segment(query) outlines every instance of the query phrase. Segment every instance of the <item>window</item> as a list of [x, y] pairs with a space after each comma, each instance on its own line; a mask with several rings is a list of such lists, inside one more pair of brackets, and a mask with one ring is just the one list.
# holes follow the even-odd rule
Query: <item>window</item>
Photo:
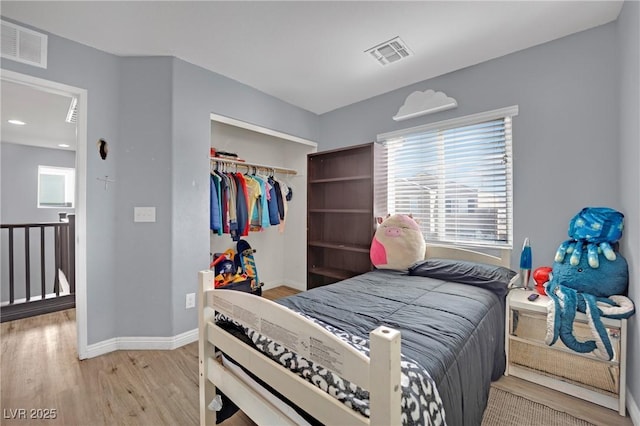
[[512, 247], [512, 117], [517, 115], [517, 106], [384, 134], [377, 137], [386, 146], [387, 164], [387, 206], [390, 213], [411, 213], [418, 222], [427, 241], [453, 245], [482, 246], [492, 248]]
[[44, 166], [39, 165], [38, 168], [38, 208], [74, 208], [75, 183], [75, 170], [71, 168]]

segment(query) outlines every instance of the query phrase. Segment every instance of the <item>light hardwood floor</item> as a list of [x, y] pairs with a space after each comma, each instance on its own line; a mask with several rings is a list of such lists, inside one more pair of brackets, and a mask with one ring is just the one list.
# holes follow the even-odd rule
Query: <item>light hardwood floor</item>
[[[76, 351], [75, 310], [68, 310], [1, 324], [0, 384], [2, 416], [0, 423], [4, 425], [154, 425], [198, 425], [198, 350], [197, 341], [172, 351], [118, 351], [87, 360], [78, 361]], [[599, 425], [632, 426], [630, 419], [618, 416], [615, 412], [516, 378], [505, 377], [493, 385]], [[224, 426], [255, 426], [249, 418], [240, 412], [225, 422]], [[293, 289], [280, 287], [263, 293], [266, 298], [275, 299], [295, 293]], [[36, 419], [31, 416], [47, 414], [46, 410], [55, 410], [55, 419]]]
[[[67, 310], [59, 312], [2, 324], [1, 391], [3, 425], [29, 425], [33, 424], [62, 425], [198, 425], [198, 380], [197, 373], [198, 351], [197, 342], [172, 351], [118, 351], [79, 362], [76, 351], [75, 310]], [[32, 414], [46, 413], [46, 410], [55, 410], [55, 419], [41, 420], [32, 418]]]

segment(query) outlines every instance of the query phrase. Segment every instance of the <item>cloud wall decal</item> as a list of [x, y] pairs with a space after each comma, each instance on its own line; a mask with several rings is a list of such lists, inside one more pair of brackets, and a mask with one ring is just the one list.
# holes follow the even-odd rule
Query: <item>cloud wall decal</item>
[[430, 88], [423, 92], [419, 91], [412, 92], [406, 99], [404, 103], [393, 118], [396, 122], [440, 111], [451, 109], [457, 107], [457, 102], [453, 97], [448, 97], [445, 93], [440, 91], [436, 92]]

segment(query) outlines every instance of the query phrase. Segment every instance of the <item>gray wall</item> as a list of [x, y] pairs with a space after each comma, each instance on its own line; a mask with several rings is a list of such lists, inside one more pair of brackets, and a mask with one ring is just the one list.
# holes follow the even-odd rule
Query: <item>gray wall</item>
[[[616, 37], [616, 27], [613, 23], [409, 86], [326, 114], [321, 115], [319, 151], [375, 140], [377, 134], [513, 105], [519, 105], [519, 114], [513, 121], [514, 191], [514, 239], [515, 255], [512, 261], [514, 268], [518, 264], [519, 248], [526, 236], [532, 242], [534, 267], [551, 264], [558, 245], [566, 239], [569, 219], [586, 205], [603, 205], [620, 208], [616, 173], [599, 173], [600, 170], [617, 170], [619, 154], [617, 113], [618, 109]], [[391, 120], [410, 92], [427, 89], [441, 90], [458, 101], [459, 108], [401, 122]]]
[[[172, 179], [171, 157], [172, 153], [171, 116], [172, 85], [171, 58], [163, 57], [129, 57], [121, 59], [120, 78], [120, 97], [119, 136], [110, 152], [116, 165], [116, 225], [115, 230], [118, 247], [116, 255], [116, 297], [117, 315], [116, 320], [118, 336], [152, 336], [157, 337], [173, 335], [171, 331], [171, 273]], [[135, 206], [156, 208], [156, 223], [133, 222]]]
[[211, 143], [211, 113], [233, 118], [306, 139], [318, 140], [318, 117], [314, 114], [273, 98], [235, 81], [192, 65], [178, 59], [173, 59], [173, 92], [172, 197], [173, 220], [172, 233], [172, 304], [174, 334], [197, 327], [194, 310], [185, 310], [185, 293], [196, 292], [197, 286], [194, 273], [209, 264], [209, 181], [209, 165], [208, 156]]
[[[640, 158], [640, 15], [640, 3], [627, 1], [624, 5], [618, 21], [618, 29], [620, 60], [619, 92], [620, 100], [620, 157], [619, 180], [622, 211], [626, 214], [625, 234], [621, 242], [621, 249], [629, 263], [630, 277], [629, 297], [635, 301], [637, 310], [640, 303], [640, 174], [639, 170]], [[627, 377], [629, 389], [634, 399], [636, 407], [640, 409], [640, 327], [637, 314], [629, 320], [629, 336]], [[635, 418], [636, 423], [640, 418]]]
[[1, 68], [85, 89], [88, 91], [88, 108], [87, 127], [89, 147], [87, 161], [87, 233], [86, 237], [87, 249], [87, 269], [88, 339], [89, 344], [106, 340], [116, 336], [116, 323], [117, 311], [115, 285], [116, 215], [115, 186], [109, 186], [109, 190], [105, 191], [103, 183], [96, 181], [98, 177], [108, 176], [117, 178], [113, 159], [106, 161], [100, 159], [95, 148], [95, 142], [101, 138], [112, 141], [117, 148], [119, 120], [119, 70], [120, 58], [56, 36], [49, 34], [48, 55], [48, 68], [44, 69], [15, 62], [3, 58]]
[[38, 165], [75, 168], [75, 152], [73, 151], [43, 148], [2, 142], [0, 146], [1, 166], [1, 181], [0, 185], [1, 203], [1, 220], [3, 224], [12, 223], [57, 222], [59, 219], [58, 212], [74, 213], [72, 208], [37, 208], [38, 177]]
[[[196, 292], [198, 271], [209, 264], [208, 219], [208, 150], [210, 146], [210, 113], [219, 114], [311, 140], [318, 138], [318, 116], [300, 109], [235, 81], [174, 58], [119, 58], [49, 33], [48, 68], [42, 69], [3, 59], [1, 68], [82, 88], [88, 90], [87, 249], [88, 345], [123, 336], [173, 336], [197, 327], [196, 309], [184, 310], [185, 293]], [[133, 223], [133, 206], [156, 206], [157, 223]], [[100, 160], [94, 144], [101, 137], [109, 141], [110, 153], [106, 161]], [[105, 190], [104, 184], [96, 180], [107, 175], [116, 181]]]
[[[75, 168], [75, 151], [52, 149], [2, 142], [0, 146], [1, 167], [0, 186], [0, 221], [4, 224], [11, 224], [45, 222], [59, 222], [59, 212], [74, 213], [74, 208], [37, 208], [38, 165]], [[14, 298], [19, 299], [25, 297], [24, 244], [24, 230], [15, 230], [14, 235]], [[30, 235], [31, 270], [30, 275], [32, 296], [41, 295], [40, 254], [40, 233], [32, 231]], [[3, 230], [0, 248], [1, 256], [1, 301], [9, 301], [8, 232]], [[53, 228], [47, 228], [45, 234], [46, 247], [45, 256], [45, 275], [47, 282], [47, 290], [52, 292], [55, 273], [53, 242]]]

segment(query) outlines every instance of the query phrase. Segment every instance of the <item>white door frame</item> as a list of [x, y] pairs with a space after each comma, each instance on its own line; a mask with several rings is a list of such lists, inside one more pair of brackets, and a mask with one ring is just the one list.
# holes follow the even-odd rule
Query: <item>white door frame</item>
[[77, 350], [79, 359], [87, 359], [87, 277], [86, 210], [87, 144], [87, 100], [88, 94], [87, 90], [48, 80], [0, 68], [0, 79], [4, 81], [27, 85], [37, 89], [66, 96], [78, 96], [76, 164], [76, 205], [75, 209], [76, 219], [76, 248], [75, 253], [76, 283], [75, 296], [76, 302]]

